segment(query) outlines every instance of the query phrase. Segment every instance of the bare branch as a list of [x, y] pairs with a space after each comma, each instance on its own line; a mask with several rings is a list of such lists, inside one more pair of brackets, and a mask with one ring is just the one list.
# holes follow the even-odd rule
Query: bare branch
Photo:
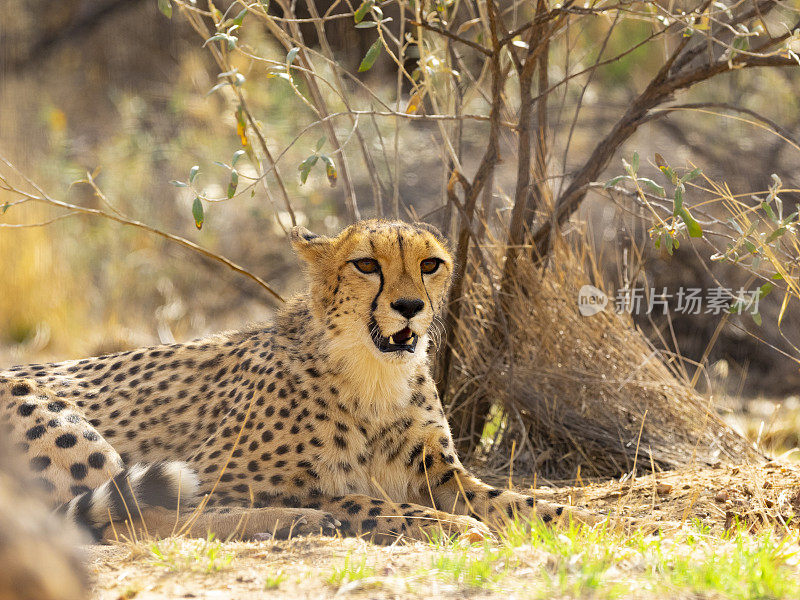
[[[3, 178], [6, 191], [21, 195], [32, 201], [39, 202], [56, 208], [68, 210], [69, 214], [59, 216], [54, 220], [81, 214], [101, 217], [125, 225], [146, 231], [168, 240], [203, 256], [214, 260], [223, 264], [234, 271], [252, 280], [262, 287], [275, 301], [284, 302], [283, 298], [264, 280], [250, 271], [227, 258], [211, 251], [181, 236], [166, 232], [148, 224], [127, 217], [119, 213], [112, 213], [97, 209], [85, 207], [52, 198], [35, 185], [37, 194], [32, 194], [18, 188], [8, 182], [7, 178]], [[89, 174], [86, 180], [79, 182], [88, 184], [102, 201], [107, 203], [107, 199]], [[0, 156], [0, 161], [18, 174], [22, 174], [6, 157]], [[26, 183], [34, 183], [25, 176]], [[46, 223], [36, 225], [46, 225]]]
[[676, 62], [689, 38], [685, 38], [683, 45], [679, 46], [647, 87], [632, 103], [623, 116], [596, 146], [588, 160], [573, 179], [569, 186], [556, 202], [552, 218], [540, 226], [533, 235], [534, 251], [539, 260], [547, 254], [550, 246], [553, 231], [567, 220], [580, 205], [588, 190], [587, 186], [598, 177], [618, 148], [647, 120], [648, 112], [671, 97], [676, 92], [734, 69], [771, 66], [797, 67], [798, 63], [788, 57], [776, 56], [753, 57], [749, 56], [738, 56], [731, 60], [723, 60], [669, 76], [672, 65]]

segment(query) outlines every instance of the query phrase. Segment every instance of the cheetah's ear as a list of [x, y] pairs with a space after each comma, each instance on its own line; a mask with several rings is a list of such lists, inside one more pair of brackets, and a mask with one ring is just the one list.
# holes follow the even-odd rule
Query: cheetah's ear
[[292, 246], [296, 253], [304, 260], [311, 262], [320, 258], [323, 254], [329, 250], [332, 241], [330, 237], [315, 234], [304, 227], [300, 226], [296, 226], [291, 229], [290, 237]]

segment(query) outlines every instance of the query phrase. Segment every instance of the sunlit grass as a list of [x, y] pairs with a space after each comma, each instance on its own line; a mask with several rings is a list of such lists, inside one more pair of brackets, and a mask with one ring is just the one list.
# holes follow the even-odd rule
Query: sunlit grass
[[265, 575], [264, 580], [264, 590], [274, 590], [279, 588], [281, 584], [287, 579], [287, 575], [281, 570], [280, 570], [273, 574], [269, 574]]
[[442, 538], [429, 543], [434, 552], [429, 569], [423, 571], [424, 575], [469, 588], [482, 588], [500, 592], [519, 590], [523, 580], [531, 584], [526, 589], [530, 597], [617, 598], [630, 596], [634, 591], [643, 596], [670, 597], [717, 597], [738, 599], [800, 598], [800, 580], [798, 576], [798, 547], [795, 539], [768, 532], [754, 535], [741, 528], [722, 536], [712, 534], [702, 526], [688, 525], [679, 532], [662, 536], [641, 534], [627, 535], [604, 527], [590, 528], [575, 525], [555, 529], [536, 522], [529, 527], [517, 520], [509, 526], [497, 543], [489, 542], [470, 545]]
[[358, 559], [354, 558], [352, 554], [348, 553], [345, 558], [342, 566], [334, 567], [332, 571], [326, 579], [326, 583], [337, 587], [348, 582], [364, 579], [373, 576], [375, 572], [373, 567], [367, 565], [367, 556], [365, 555]]
[[164, 567], [171, 571], [189, 571], [211, 573], [227, 569], [235, 558], [235, 554], [225, 549], [224, 544], [211, 535], [206, 539], [193, 539], [189, 540], [181, 539], [156, 540], [150, 544], [151, 557], [154, 564]]
[[487, 547], [472, 553], [467, 550], [443, 552], [433, 556], [431, 568], [436, 575], [453, 581], [464, 586], [480, 588], [489, 587], [503, 579], [513, 564], [513, 557], [506, 548], [494, 549]]

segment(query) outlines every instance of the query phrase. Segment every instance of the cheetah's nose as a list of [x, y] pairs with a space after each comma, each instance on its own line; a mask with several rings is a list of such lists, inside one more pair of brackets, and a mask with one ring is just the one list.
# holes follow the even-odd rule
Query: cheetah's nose
[[420, 299], [406, 298], [399, 298], [390, 304], [391, 308], [399, 312], [403, 316], [409, 320], [422, 310], [424, 306], [424, 302]]

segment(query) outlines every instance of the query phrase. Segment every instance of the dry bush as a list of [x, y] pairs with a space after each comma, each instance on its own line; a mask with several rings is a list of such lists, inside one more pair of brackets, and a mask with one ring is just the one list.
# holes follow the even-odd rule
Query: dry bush
[[[458, 376], [453, 385], [454, 420], [467, 430], [481, 421], [474, 419], [475, 400], [489, 397], [503, 409], [497, 414], [484, 434], [483, 454], [489, 469], [508, 470], [508, 457], [515, 455], [513, 471], [557, 480], [583, 476], [617, 476], [635, 470], [639, 472], [699, 465], [746, 462], [761, 455], [716, 415], [712, 399], [697, 394], [670, 364], [671, 358], [653, 347], [633, 325], [628, 314], [615, 313], [613, 296], [605, 310], [589, 317], [579, 314], [577, 296], [582, 285], [592, 284], [602, 288], [588, 250], [582, 245], [578, 252], [560, 243], [543, 274], [526, 258], [520, 259], [513, 287], [505, 301], [507, 320], [498, 324], [492, 308], [495, 304], [497, 274], [485, 268], [473, 270], [457, 342]], [[500, 348], [492, 335], [497, 330], [503, 331]]]

